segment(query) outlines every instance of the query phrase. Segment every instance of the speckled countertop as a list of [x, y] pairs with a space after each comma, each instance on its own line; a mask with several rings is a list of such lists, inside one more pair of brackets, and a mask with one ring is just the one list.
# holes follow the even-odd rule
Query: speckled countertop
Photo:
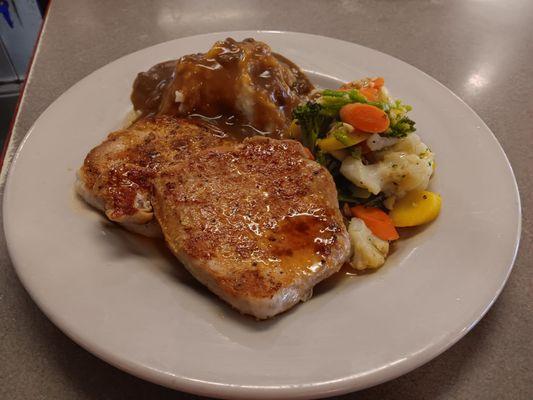
[[[360, 392], [340, 397], [346, 399], [533, 399], [533, 315], [532, 311], [533, 209], [533, 184], [530, 176], [533, 169], [533, 79], [533, 2], [513, 0], [353, 1], [254, 1], [92, 0], [53, 0], [45, 23], [4, 161], [0, 191], [13, 153], [36, 118], [66, 89], [96, 69], [124, 55], [163, 41], [206, 32], [252, 29], [287, 30], [314, 33], [350, 41], [382, 51], [412, 64], [440, 81], [467, 102], [492, 129], [509, 157], [518, 181], [523, 206], [523, 230], [520, 248], [513, 272], [502, 294], [489, 312], [469, 334], [449, 350], [429, 363], [398, 379]], [[115, 369], [84, 350], [61, 333], [38, 309], [19, 282], [7, 254], [2, 232], [0, 246], [0, 399], [154, 399], [197, 398], [148, 383]]]

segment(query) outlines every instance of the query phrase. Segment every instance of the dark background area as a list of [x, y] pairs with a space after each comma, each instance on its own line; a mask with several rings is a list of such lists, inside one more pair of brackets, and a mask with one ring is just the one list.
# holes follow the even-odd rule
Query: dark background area
[[13, 117], [17, 101], [18, 101], [18, 93], [13, 95], [0, 97], [0, 142], [2, 145], [9, 129], [12, 118]]
[[22, 89], [27, 70], [32, 54], [33, 44], [37, 39], [41, 22], [48, 4], [48, 0], [0, 0], [0, 48], [1, 52], [0, 63], [0, 102], [0, 146], [3, 146], [13, 118], [20, 93]]

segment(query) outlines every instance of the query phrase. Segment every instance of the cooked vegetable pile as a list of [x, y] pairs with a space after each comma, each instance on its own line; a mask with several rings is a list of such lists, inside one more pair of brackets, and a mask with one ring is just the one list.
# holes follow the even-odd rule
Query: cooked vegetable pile
[[391, 98], [384, 86], [384, 78], [368, 78], [346, 84], [337, 90], [324, 90], [314, 93], [308, 102], [297, 107], [293, 113], [294, 120], [291, 126], [291, 136], [298, 139], [311, 150], [317, 161], [327, 168], [335, 179], [341, 209], [350, 220], [348, 228], [354, 250], [351, 264], [355, 269], [377, 268], [383, 265], [389, 250], [389, 242], [399, 239], [397, 227], [412, 227], [433, 221], [440, 213], [441, 199], [439, 195], [426, 190], [435, 168], [434, 155], [415, 133], [415, 122], [408, 117], [411, 107]]

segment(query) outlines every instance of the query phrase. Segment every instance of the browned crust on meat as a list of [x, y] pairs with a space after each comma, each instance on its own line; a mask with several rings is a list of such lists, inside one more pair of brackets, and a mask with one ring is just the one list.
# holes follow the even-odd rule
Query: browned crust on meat
[[309, 151], [296, 141], [254, 137], [241, 143], [198, 121], [163, 116], [139, 121], [127, 129], [111, 133], [105, 141], [90, 152], [79, 172], [80, 183], [79, 191], [91, 204], [104, 209], [108, 218], [128, 226], [141, 227], [155, 225], [154, 211], [170, 248], [192, 274], [212, 291], [242, 312], [261, 318], [268, 318], [308, 298], [314, 285], [338, 270], [349, 255], [349, 239], [338, 206], [335, 186], [329, 171], [310, 159]]
[[170, 248], [194, 274], [220, 296], [244, 312], [253, 313], [236, 305], [242, 299], [275, 299], [282, 291], [295, 290], [300, 294], [296, 301], [303, 299], [315, 284], [339, 269], [349, 253], [349, 239], [338, 207], [334, 182], [328, 171], [308, 157], [308, 153], [300, 143], [290, 140], [278, 140], [256, 137], [236, 146], [207, 150], [190, 159], [161, 171], [160, 176], [154, 180], [154, 207], [156, 216]]
[[[189, 156], [212, 146], [218, 146], [233, 140], [200, 121], [182, 119], [166, 116], [143, 119], [126, 129], [112, 132], [105, 141], [89, 152], [79, 172], [80, 177], [89, 192], [103, 203], [108, 217], [115, 221], [123, 221], [139, 213], [139, 208], [146, 207], [151, 208], [150, 204], [139, 205], [139, 197], [149, 199], [151, 195], [151, 182], [161, 167], [179, 162]], [[141, 218], [140, 223], [148, 222]], [[152, 219], [147, 212], [147, 219]]]

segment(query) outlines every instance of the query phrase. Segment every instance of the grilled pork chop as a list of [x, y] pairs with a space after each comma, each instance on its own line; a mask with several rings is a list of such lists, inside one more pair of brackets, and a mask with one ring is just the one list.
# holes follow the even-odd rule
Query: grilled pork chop
[[140, 120], [128, 128], [111, 133], [105, 141], [90, 151], [78, 173], [76, 185], [77, 192], [90, 204], [103, 211], [110, 220], [120, 223], [129, 230], [148, 236], [161, 236], [160, 228], [154, 219], [151, 201], [151, 182], [162, 166], [167, 166], [182, 160], [190, 155], [213, 146], [218, 146], [235, 140], [199, 121], [162, 116], [157, 118]]
[[336, 189], [330, 173], [317, 163], [309, 159], [307, 150], [297, 141], [255, 137], [238, 144], [232, 144], [206, 150], [177, 164], [163, 168], [154, 180], [154, 193], [152, 201], [156, 216], [168, 245], [175, 255], [195, 277], [213, 292], [243, 313], [264, 319], [284, 311], [311, 296], [313, 286], [339, 269], [350, 254], [349, 238], [338, 207]]

